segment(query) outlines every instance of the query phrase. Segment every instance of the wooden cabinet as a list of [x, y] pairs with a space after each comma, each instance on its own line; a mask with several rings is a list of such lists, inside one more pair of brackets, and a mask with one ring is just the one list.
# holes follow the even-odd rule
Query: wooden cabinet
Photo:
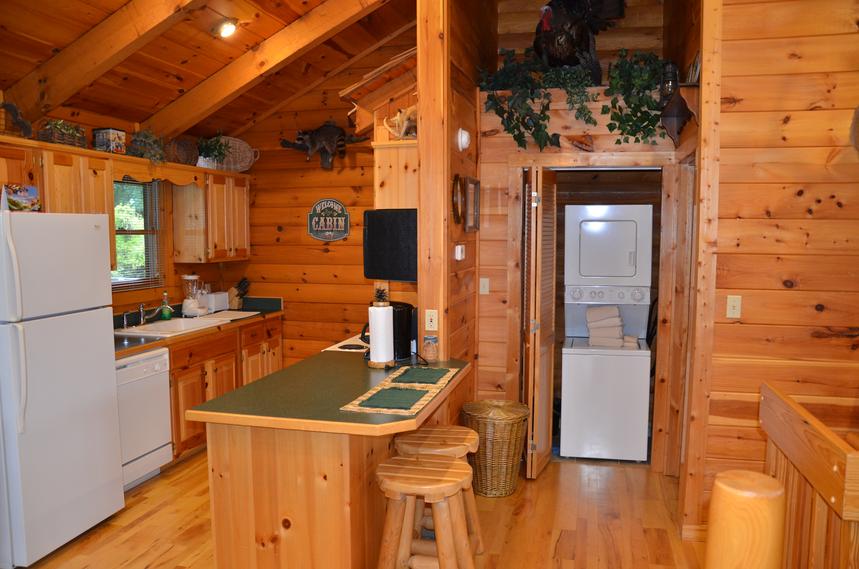
[[237, 388], [281, 369], [282, 365], [282, 318], [270, 318], [265, 320], [255, 320], [248, 324], [170, 345], [171, 370], [171, 399], [173, 423], [172, 428], [175, 458], [205, 443], [204, 424], [185, 420], [185, 411], [204, 402], [221, 396]]
[[183, 453], [200, 445], [205, 442], [205, 427], [202, 423], [185, 420], [185, 411], [204, 402], [205, 382], [205, 376], [206, 372], [204, 364], [198, 364], [185, 369], [173, 371], [171, 375], [171, 394], [173, 417], [172, 431], [174, 456], [178, 457]]
[[225, 394], [236, 389], [238, 381], [238, 374], [235, 351], [207, 361], [204, 365], [204, 371], [205, 377], [204, 388], [207, 401]]
[[44, 191], [41, 164], [41, 150], [18, 148], [7, 146], [0, 146], [0, 185], [7, 184], [32, 185], [37, 187], [42, 193], [42, 200], [44, 200]]
[[218, 262], [248, 259], [250, 251], [249, 224], [249, 197], [247, 177], [215, 174], [207, 174], [205, 188], [200, 188], [194, 185], [174, 186], [173, 197], [174, 219], [174, 261], [185, 263]]
[[110, 249], [111, 268], [116, 268], [115, 232], [114, 215], [113, 165], [111, 160], [56, 151], [43, 151], [43, 162], [44, 189], [43, 196], [45, 211], [53, 213], [88, 213], [107, 214], [109, 219]]
[[246, 385], [265, 376], [280, 370], [282, 366], [282, 319], [273, 319], [251, 325], [243, 329], [241, 336], [242, 384]]

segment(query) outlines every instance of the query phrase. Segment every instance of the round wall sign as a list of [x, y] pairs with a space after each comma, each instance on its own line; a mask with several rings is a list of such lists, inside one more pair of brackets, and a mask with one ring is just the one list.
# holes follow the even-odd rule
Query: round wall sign
[[315, 239], [328, 242], [343, 239], [349, 235], [350, 225], [350, 217], [348, 211], [342, 203], [334, 199], [321, 199], [313, 205], [308, 216], [308, 234]]

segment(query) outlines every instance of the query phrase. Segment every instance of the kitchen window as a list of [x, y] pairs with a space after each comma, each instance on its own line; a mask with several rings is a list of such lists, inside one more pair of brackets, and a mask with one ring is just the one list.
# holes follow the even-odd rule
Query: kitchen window
[[113, 292], [145, 289], [163, 286], [162, 251], [160, 240], [159, 189], [156, 182], [144, 183], [123, 180], [114, 183], [114, 199], [116, 254], [117, 269], [111, 273]]

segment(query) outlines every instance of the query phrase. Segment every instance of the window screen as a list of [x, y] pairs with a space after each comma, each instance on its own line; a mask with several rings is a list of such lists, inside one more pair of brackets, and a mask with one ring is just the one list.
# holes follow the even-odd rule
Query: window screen
[[130, 181], [114, 182], [114, 197], [116, 240], [117, 268], [112, 274], [113, 291], [137, 290], [163, 286], [164, 281], [161, 260], [159, 193], [157, 183], [141, 183]]

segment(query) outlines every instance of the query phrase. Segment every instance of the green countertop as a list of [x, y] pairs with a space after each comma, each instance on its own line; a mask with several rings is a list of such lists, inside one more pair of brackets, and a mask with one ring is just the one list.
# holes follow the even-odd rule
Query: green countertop
[[349, 434], [382, 435], [416, 429], [444, 400], [461, 380], [466, 362], [456, 360], [434, 363], [432, 367], [461, 368], [459, 372], [441, 392], [417, 415], [394, 415], [340, 411], [341, 407], [351, 402], [378, 384], [395, 370], [369, 369], [361, 353], [322, 352], [287, 368], [196, 407], [186, 412], [186, 419], [215, 423]]

